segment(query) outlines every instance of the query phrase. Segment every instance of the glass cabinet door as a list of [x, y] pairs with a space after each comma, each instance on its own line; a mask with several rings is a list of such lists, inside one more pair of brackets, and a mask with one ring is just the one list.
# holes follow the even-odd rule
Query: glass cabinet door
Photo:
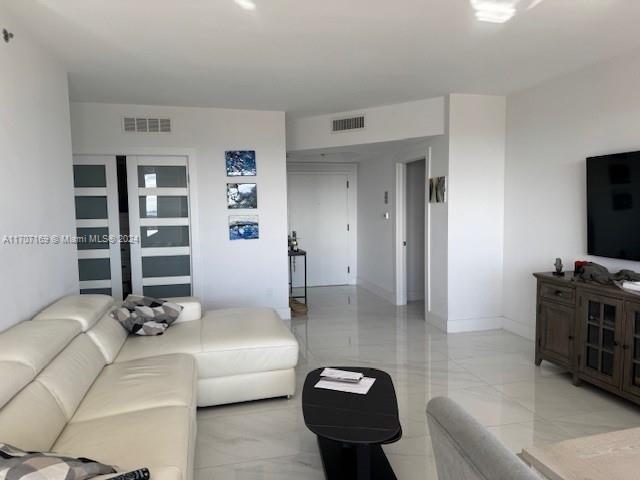
[[626, 319], [626, 333], [623, 348], [625, 352], [624, 369], [624, 390], [636, 395], [640, 395], [640, 304], [630, 303], [625, 303]]
[[617, 339], [621, 337], [623, 331], [622, 320], [622, 303], [616, 300], [593, 295], [589, 295], [584, 298], [581, 327], [582, 331], [582, 350], [580, 362], [580, 367], [582, 371], [600, 380], [615, 385], [619, 385], [620, 379], [620, 369], [621, 361], [619, 345]]

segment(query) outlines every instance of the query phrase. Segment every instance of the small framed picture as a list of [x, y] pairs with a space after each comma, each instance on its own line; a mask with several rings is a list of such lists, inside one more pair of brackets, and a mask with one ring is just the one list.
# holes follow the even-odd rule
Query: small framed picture
[[256, 152], [253, 150], [235, 150], [233, 151], [226, 151], [225, 154], [226, 172], [228, 177], [243, 176], [257, 176], [256, 159]]
[[227, 183], [227, 201], [229, 209], [257, 209], [257, 183]]
[[244, 240], [259, 239], [259, 221], [257, 215], [231, 215], [229, 218], [229, 236], [230, 240]]
[[446, 202], [446, 176], [441, 176], [439, 177], [433, 177], [429, 179], [429, 203], [442, 203]]

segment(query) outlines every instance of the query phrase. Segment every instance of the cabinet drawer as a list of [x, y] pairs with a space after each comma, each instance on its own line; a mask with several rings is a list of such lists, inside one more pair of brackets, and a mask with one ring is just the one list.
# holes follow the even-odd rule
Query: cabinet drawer
[[552, 299], [556, 301], [572, 305], [575, 304], [575, 289], [551, 283], [542, 283], [540, 289], [540, 293], [542, 297], [548, 299]]

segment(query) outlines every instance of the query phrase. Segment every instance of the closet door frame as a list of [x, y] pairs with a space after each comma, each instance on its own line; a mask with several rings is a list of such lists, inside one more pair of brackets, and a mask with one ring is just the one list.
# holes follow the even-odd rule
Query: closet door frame
[[119, 211], [117, 167], [116, 156], [106, 155], [73, 155], [73, 165], [104, 165], [105, 171], [106, 187], [78, 187], [74, 187], [74, 197], [89, 196], [107, 196], [107, 219], [76, 219], [76, 228], [101, 228], [106, 227], [111, 240], [108, 249], [83, 250], [77, 249], [78, 260], [87, 259], [110, 258], [110, 280], [91, 280], [79, 282], [80, 290], [104, 288], [110, 288], [112, 296], [118, 300], [122, 300], [122, 274], [121, 267]]

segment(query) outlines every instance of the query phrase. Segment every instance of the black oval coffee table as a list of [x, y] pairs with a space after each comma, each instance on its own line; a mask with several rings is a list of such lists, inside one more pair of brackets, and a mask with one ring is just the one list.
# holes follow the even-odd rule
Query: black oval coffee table
[[367, 394], [363, 395], [316, 388], [315, 384], [320, 380], [321, 369], [314, 370], [307, 375], [302, 394], [303, 413], [306, 426], [317, 435], [326, 478], [331, 480], [342, 479], [357, 480], [372, 479], [397, 479], [380, 445], [395, 442], [401, 438], [402, 430], [399, 420], [397, 401], [391, 377], [385, 372], [371, 368], [340, 366], [334, 368], [359, 372], [376, 380]]

